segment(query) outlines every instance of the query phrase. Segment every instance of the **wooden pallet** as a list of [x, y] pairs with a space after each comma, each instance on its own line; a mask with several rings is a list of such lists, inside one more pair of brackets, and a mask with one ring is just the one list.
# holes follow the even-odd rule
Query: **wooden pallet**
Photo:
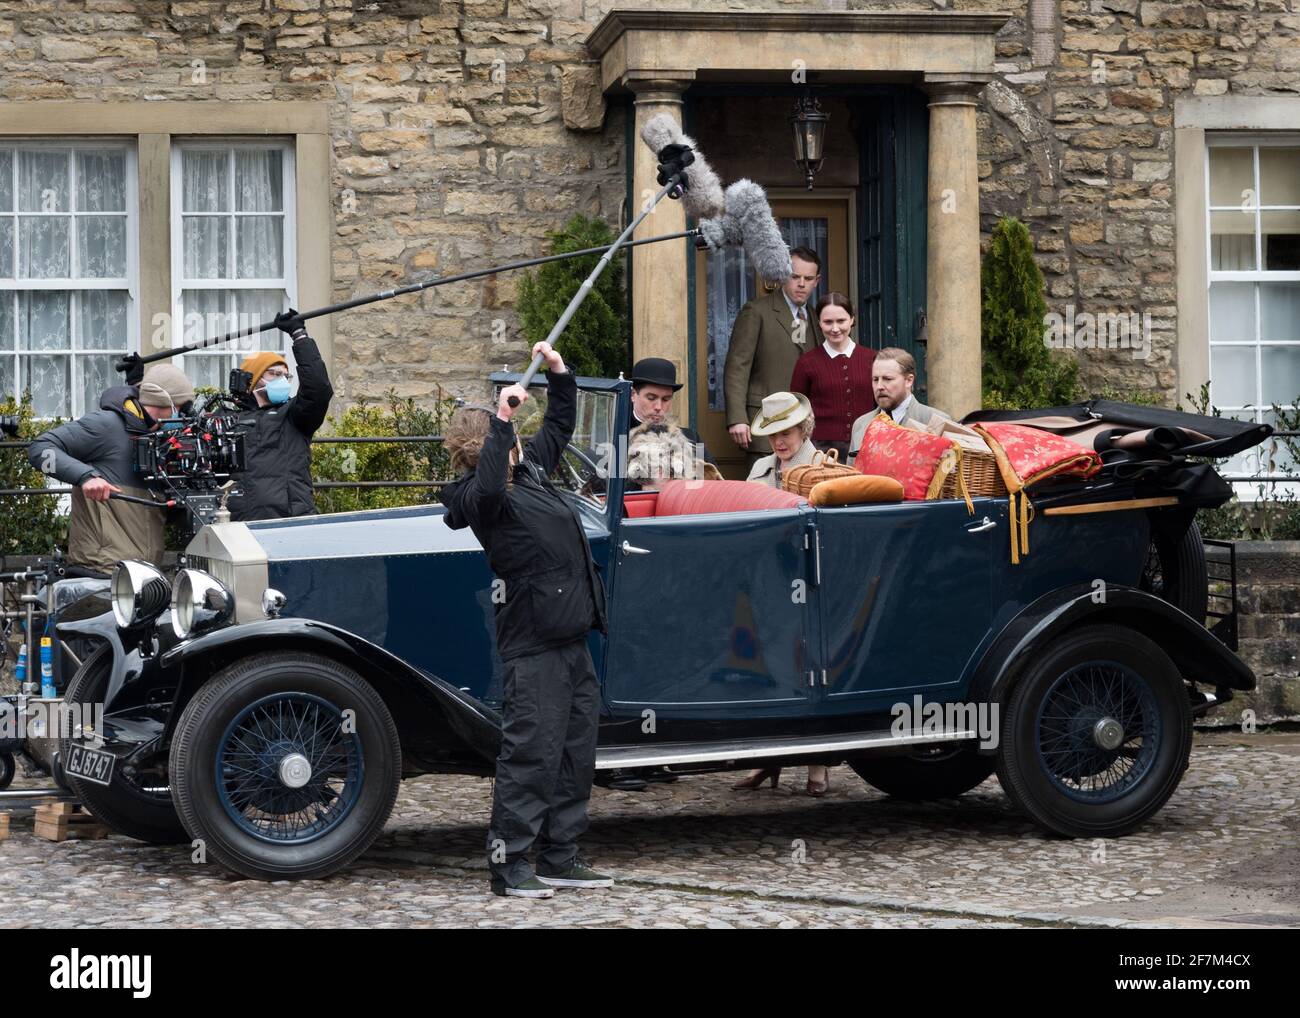
[[105, 837], [109, 832], [108, 828], [73, 803], [62, 802], [34, 807], [34, 832], [38, 837], [55, 842], [62, 842], [73, 838], [97, 840]]

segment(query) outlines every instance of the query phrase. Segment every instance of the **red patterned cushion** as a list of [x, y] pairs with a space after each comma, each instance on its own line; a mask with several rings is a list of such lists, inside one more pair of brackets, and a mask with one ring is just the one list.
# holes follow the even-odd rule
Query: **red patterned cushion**
[[[1097, 453], [1065, 438], [1037, 428], [1009, 423], [990, 422], [975, 424], [975, 428], [988, 439], [1009, 490], [1017, 491], [1049, 476], [1064, 476], [1091, 477], [1101, 468], [1101, 459]], [[1008, 476], [1009, 469], [1014, 476]]]
[[695, 480], [675, 479], [662, 482], [655, 509], [656, 517], [695, 514], [790, 508], [806, 504], [806, 499], [792, 493], [747, 481], [731, 480]]
[[905, 500], [923, 500], [936, 494], [936, 472], [943, 466], [942, 476], [938, 478], [940, 486], [943, 478], [957, 461], [951, 450], [958, 444], [953, 440], [898, 425], [886, 414], [880, 414], [868, 424], [859, 452], [853, 463], [854, 468], [864, 474], [892, 477], [902, 483]]

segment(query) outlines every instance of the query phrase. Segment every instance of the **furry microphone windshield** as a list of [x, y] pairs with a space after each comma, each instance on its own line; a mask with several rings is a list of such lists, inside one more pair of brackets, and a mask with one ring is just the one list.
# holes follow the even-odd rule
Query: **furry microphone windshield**
[[790, 277], [792, 271], [789, 249], [781, 235], [762, 186], [743, 178], [726, 189], [724, 214], [713, 219], [700, 222], [699, 227], [706, 245], [712, 250], [739, 244], [743, 246], [758, 276], [767, 282], [780, 282]]
[[681, 199], [686, 214], [697, 219], [707, 219], [722, 215], [724, 207], [724, 197], [721, 182], [698, 149], [694, 140], [682, 133], [680, 126], [674, 118], [667, 114], [659, 114], [646, 122], [641, 133], [642, 139], [658, 157], [667, 146], [676, 145], [691, 148], [695, 160], [683, 170], [687, 187]]

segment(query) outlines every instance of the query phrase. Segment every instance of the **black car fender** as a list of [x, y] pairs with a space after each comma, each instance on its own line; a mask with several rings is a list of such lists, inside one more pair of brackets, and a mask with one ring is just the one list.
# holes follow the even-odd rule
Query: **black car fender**
[[1111, 584], [1099, 589], [1090, 584], [1076, 584], [1047, 593], [1023, 609], [1002, 629], [976, 666], [969, 685], [969, 699], [975, 703], [1002, 702], [1026, 664], [1038, 659], [1050, 644], [1069, 631], [1083, 625], [1103, 623], [1127, 626], [1152, 639], [1170, 658], [1185, 680], [1218, 688], [1253, 690], [1257, 681], [1251, 669], [1197, 621], [1157, 596], [1135, 588]]
[[406, 774], [445, 770], [463, 773], [470, 771], [492, 772], [501, 742], [501, 718], [495, 711], [439, 677], [416, 668], [382, 648], [344, 629], [314, 620], [279, 617], [225, 628], [181, 642], [161, 656], [162, 669], [177, 681], [176, 699], [163, 739], [169, 740], [179, 715], [199, 687], [226, 665], [250, 656], [271, 651], [298, 650], [327, 656], [357, 671], [382, 696], [399, 730]]
[[[118, 704], [119, 698], [125, 688], [136, 686], [142, 679], [150, 686], [155, 684], [150, 673], [156, 669], [158, 644], [152, 625], [123, 630], [119, 628], [111, 604], [111, 598], [107, 591], [89, 594], [70, 605], [59, 613], [55, 626], [60, 638], [75, 636], [107, 643], [112, 649], [112, 671], [104, 696], [104, 711], [110, 714]], [[71, 672], [68, 662], [61, 653], [57, 665], [62, 672]], [[72, 678], [72, 673], [60, 674], [60, 684], [64, 689]]]

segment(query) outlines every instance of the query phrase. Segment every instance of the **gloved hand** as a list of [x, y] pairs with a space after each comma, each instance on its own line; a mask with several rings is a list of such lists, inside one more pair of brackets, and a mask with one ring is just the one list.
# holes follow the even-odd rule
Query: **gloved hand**
[[276, 327], [287, 334], [294, 340], [307, 334], [304, 320], [295, 309], [290, 308], [277, 316], [274, 320]]
[[133, 386], [137, 386], [143, 381], [145, 366], [140, 355], [136, 353], [129, 353], [120, 359], [116, 366], [118, 370], [125, 371], [125, 384]]

